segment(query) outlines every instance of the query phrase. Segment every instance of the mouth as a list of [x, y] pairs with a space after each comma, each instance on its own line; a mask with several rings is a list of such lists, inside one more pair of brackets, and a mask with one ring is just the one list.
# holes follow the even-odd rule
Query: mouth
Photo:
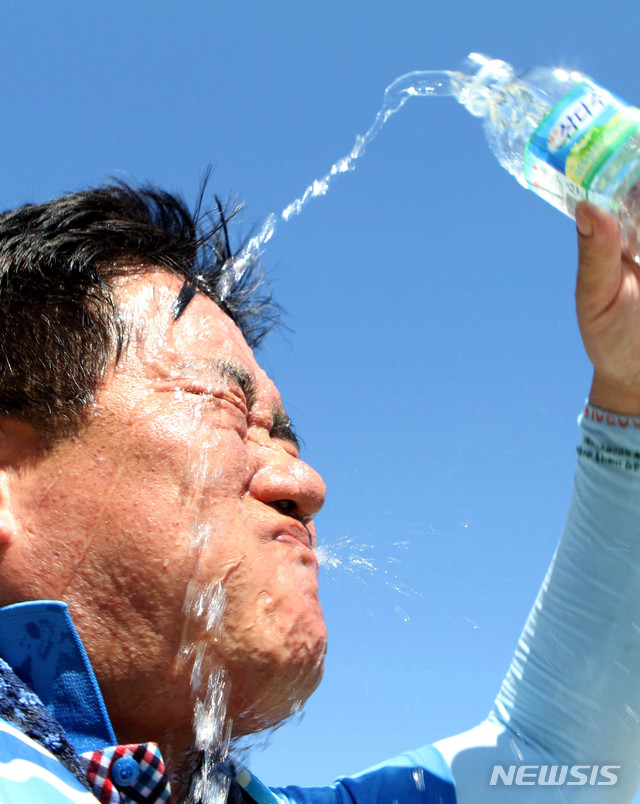
[[283, 531], [281, 531], [275, 536], [275, 540], [295, 544], [299, 546], [301, 545], [310, 550], [312, 549], [312, 541], [309, 531], [305, 528], [289, 528]]
[[313, 558], [315, 564], [319, 563], [313, 548], [311, 533], [304, 524], [300, 522], [300, 525], [292, 526], [285, 529], [281, 530], [275, 535], [274, 540], [300, 548], [303, 548], [306, 555]]

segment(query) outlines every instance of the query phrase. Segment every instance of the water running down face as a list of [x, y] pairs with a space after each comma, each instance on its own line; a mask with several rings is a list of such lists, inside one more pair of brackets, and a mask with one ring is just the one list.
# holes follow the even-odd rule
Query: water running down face
[[[274, 385], [259, 366], [236, 325], [210, 300], [199, 294], [175, 323], [170, 312], [181, 285], [179, 278], [158, 272], [126, 280], [120, 291], [123, 307], [137, 321], [123, 355], [100, 391], [86, 428], [37, 460], [16, 480], [13, 497], [22, 530], [7, 550], [0, 581], [18, 599], [37, 596], [66, 599], [95, 668], [119, 741], [157, 740], [181, 748], [190, 742], [193, 709], [188, 666], [176, 660], [182, 642], [209, 640], [207, 661], [211, 668], [223, 663], [230, 683], [228, 712], [239, 735], [277, 723], [314, 690], [320, 680], [327, 634], [317, 594], [317, 559], [308, 541], [316, 542], [312, 517], [324, 502], [325, 488], [320, 476], [298, 458], [298, 446]], [[227, 598], [222, 630], [208, 634], [200, 623], [191, 624], [185, 638], [183, 604], [190, 580], [205, 584], [221, 583]], [[194, 546], [193, 533], [205, 527], [208, 538]]]

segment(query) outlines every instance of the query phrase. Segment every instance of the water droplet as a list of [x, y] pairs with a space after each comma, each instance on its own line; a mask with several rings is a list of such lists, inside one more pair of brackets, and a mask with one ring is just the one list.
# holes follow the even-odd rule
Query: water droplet
[[420, 791], [425, 791], [426, 787], [424, 775], [424, 770], [421, 768], [415, 768], [412, 772], [413, 777], [416, 787]]

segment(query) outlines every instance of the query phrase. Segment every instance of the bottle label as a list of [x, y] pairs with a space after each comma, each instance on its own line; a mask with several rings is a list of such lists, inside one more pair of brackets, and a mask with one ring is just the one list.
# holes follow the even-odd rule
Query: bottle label
[[589, 198], [606, 207], [611, 207], [611, 199], [607, 192], [624, 185], [638, 169], [626, 147], [640, 130], [640, 111], [587, 79], [577, 85], [554, 106], [532, 135], [525, 150], [525, 177], [529, 188], [541, 195], [563, 211], [571, 214], [577, 201]]

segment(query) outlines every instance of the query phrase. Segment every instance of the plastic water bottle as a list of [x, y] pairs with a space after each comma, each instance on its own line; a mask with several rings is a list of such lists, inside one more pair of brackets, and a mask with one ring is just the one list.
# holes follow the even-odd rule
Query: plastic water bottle
[[475, 116], [483, 118], [487, 139], [500, 164], [520, 182], [566, 214], [573, 218], [576, 202], [586, 199], [617, 216], [620, 224], [624, 251], [640, 265], [640, 110], [626, 103], [579, 72], [545, 67], [534, 68], [518, 73], [506, 62], [472, 53], [451, 77], [453, 95]]

